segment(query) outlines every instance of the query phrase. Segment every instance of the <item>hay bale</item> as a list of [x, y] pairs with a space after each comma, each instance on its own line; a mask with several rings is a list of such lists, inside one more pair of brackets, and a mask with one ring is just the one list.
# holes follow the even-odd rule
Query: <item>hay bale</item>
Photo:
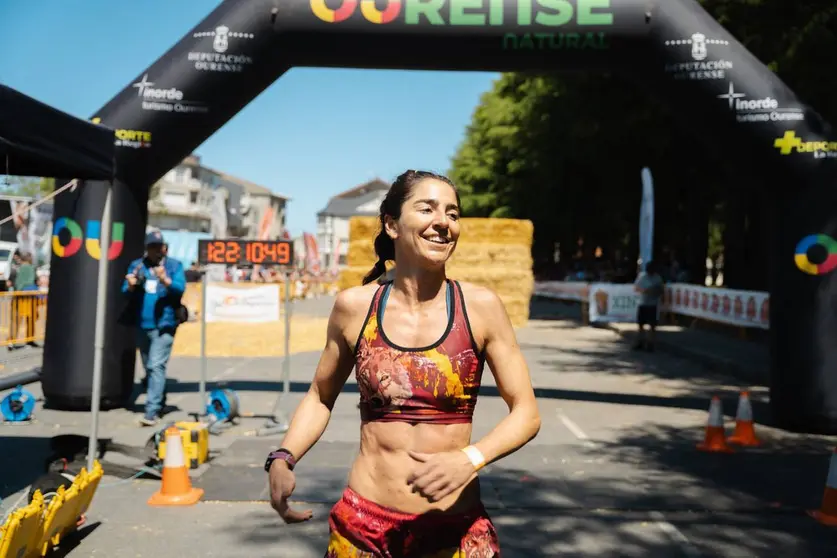
[[[244, 323], [207, 323], [207, 333], [206, 354], [210, 357], [267, 357], [284, 356], [284, 318], [276, 322], [248, 324]], [[291, 325], [290, 350], [291, 354], [302, 352], [322, 350], [325, 344], [328, 318], [292, 316]], [[172, 355], [196, 357], [200, 355], [200, 344], [201, 328], [200, 323], [189, 322], [180, 326], [175, 337]]]
[[191, 310], [194, 309], [199, 309], [201, 305], [201, 301], [202, 283], [187, 283], [184, 293], [181, 300], [184, 305]]
[[[530, 244], [515, 244], [487, 243], [467, 241], [459, 242], [450, 261], [450, 265], [468, 266], [472, 265], [485, 266], [509, 266], [531, 268], [533, 263]], [[367, 239], [350, 240], [347, 258], [347, 264], [352, 267], [365, 267], [370, 268], [375, 264], [377, 257], [374, 252], [373, 240]]]
[[[460, 220], [462, 241], [477, 243], [522, 244], [531, 246], [533, 235], [533, 223], [529, 220], [488, 218], [464, 218]], [[380, 230], [380, 225], [377, 217], [351, 217], [349, 223], [349, 240], [372, 240]]]
[[519, 269], [505, 267], [497, 268], [490, 268], [486, 267], [478, 268], [467, 266], [451, 266], [448, 270], [448, 276], [451, 278], [488, 287], [497, 293], [500, 297], [513, 295], [530, 297], [534, 287], [534, 277], [531, 269]]
[[497, 294], [505, 306], [513, 325], [522, 327], [528, 321], [530, 300], [534, 287], [534, 279], [531, 269], [455, 267], [450, 269], [448, 274], [451, 278], [461, 281], [483, 286], [489, 288]]
[[364, 267], [371, 268], [377, 260], [374, 250], [374, 240], [371, 238], [364, 238], [355, 240], [350, 239], [347, 252], [347, 265], [351, 267]]
[[450, 267], [471, 267], [476, 266], [494, 268], [532, 269], [533, 261], [531, 255], [531, 245], [523, 244], [508, 244], [465, 242], [459, 243], [449, 263]]
[[461, 238], [463, 242], [474, 243], [509, 244], [523, 245], [531, 248], [533, 236], [533, 223], [528, 220], [483, 218], [463, 218], [461, 222]]
[[[514, 326], [523, 326], [527, 322], [529, 314], [529, 304], [534, 287], [534, 277], [530, 268], [512, 268], [506, 267], [494, 268], [463, 266], [450, 266], [448, 273], [450, 278], [487, 287], [493, 290], [503, 302]], [[343, 269], [340, 274], [339, 283], [341, 290], [360, 285], [363, 277], [370, 269], [365, 267], [348, 267]]]
[[[464, 218], [461, 222], [462, 230], [460, 241], [449, 263], [448, 273], [451, 278], [488, 287], [500, 296], [514, 324], [523, 325], [528, 319], [529, 303], [534, 287], [531, 251], [533, 235], [533, 223], [527, 220], [504, 219]], [[380, 229], [379, 220], [374, 217], [352, 217], [350, 221], [350, 237], [347, 258], [348, 266], [340, 272], [339, 286], [341, 290], [362, 284], [362, 279], [376, 262], [373, 242]]]
[[338, 280], [338, 286], [339, 290], [344, 290], [353, 287], [362, 285], [362, 278], [368, 273], [372, 266], [349, 266], [341, 270]]
[[511, 322], [514, 327], [521, 327], [526, 325], [529, 317], [530, 301], [530, 297], [511, 295], [513, 296], [502, 296], [500, 297], [509, 316]]
[[[476, 268], [469, 266], [450, 266], [447, 273], [450, 278], [481, 285], [491, 288], [501, 296], [515, 294], [522, 296], [531, 296], [534, 286], [534, 279], [531, 269], [510, 268], [506, 267], [494, 268]], [[370, 267], [347, 267], [342, 270], [339, 277], [340, 290], [361, 285], [363, 277], [369, 272]]]
[[380, 229], [380, 220], [376, 217], [351, 217], [349, 221], [349, 238], [350, 242], [357, 239], [374, 239]]

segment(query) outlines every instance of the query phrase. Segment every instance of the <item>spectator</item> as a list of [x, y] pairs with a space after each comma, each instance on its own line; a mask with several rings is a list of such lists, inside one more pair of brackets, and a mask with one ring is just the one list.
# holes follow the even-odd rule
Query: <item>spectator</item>
[[[649, 352], [653, 352], [655, 339], [659, 303], [664, 293], [664, 282], [654, 261], [649, 261], [644, 272], [640, 274], [635, 283], [635, 291], [640, 294], [640, 301], [637, 312], [638, 334], [638, 340], [634, 347], [635, 351], [643, 349]], [[648, 338], [646, 339], [644, 327], [646, 324], [649, 328]]]
[[165, 407], [167, 365], [171, 355], [175, 333], [181, 321], [178, 315], [186, 282], [183, 266], [179, 261], [165, 256], [163, 238], [160, 232], [154, 231], [147, 234], [145, 243], [146, 249], [144, 256], [129, 265], [122, 289], [130, 300], [127, 317], [137, 328], [137, 344], [146, 374], [142, 383], [147, 392], [144, 416], [139, 421], [142, 426], [154, 426], [159, 422]]
[[[10, 338], [12, 342], [9, 346], [9, 351], [21, 347], [18, 343], [21, 339], [28, 339], [27, 344], [31, 346], [37, 346], [34, 341], [35, 309], [36, 302], [34, 297], [21, 294], [14, 294], [12, 300], [11, 311]], [[17, 293], [37, 290], [36, 277], [36, 271], [30, 254], [16, 252], [13, 258], [15, 263], [9, 281], [13, 290]], [[20, 324], [21, 320], [26, 324], [23, 335], [20, 335]]]

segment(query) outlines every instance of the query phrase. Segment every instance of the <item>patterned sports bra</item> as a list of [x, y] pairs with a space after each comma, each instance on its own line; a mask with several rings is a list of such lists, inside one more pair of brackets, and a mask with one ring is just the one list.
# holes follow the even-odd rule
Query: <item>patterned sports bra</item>
[[388, 282], [380, 286], [374, 296], [355, 348], [356, 367], [355, 372], [359, 386], [361, 420], [366, 421], [393, 421], [447, 424], [471, 422], [480, 386], [485, 359], [484, 351], [480, 353], [473, 337], [459, 283], [447, 279], [448, 324], [442, 337], [434, 344], [419, 348], [407, 348], [396, 345], [387, 338], [382, 326], [385, 307], [393, 282]]

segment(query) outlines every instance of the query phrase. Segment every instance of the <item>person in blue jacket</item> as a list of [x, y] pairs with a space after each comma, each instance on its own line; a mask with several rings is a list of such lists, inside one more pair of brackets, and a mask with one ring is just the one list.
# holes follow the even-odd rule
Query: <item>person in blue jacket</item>
[[137, 344], [146, 374], [143, 383], [148, 387], [144, 415], [139, 421], [142, 426], [154, 426], [160, 421], [165, 404], [166, 372], [177, 328], [181, 322], [179, 315], [181, 300], [186, 285], [184, 268], [181, 262], [165, 255], [163, 235], [158, 230], [146, 234], [144, 257], [131, 261], [121, 289], [129, 298], [129, 317], [137, 328]]

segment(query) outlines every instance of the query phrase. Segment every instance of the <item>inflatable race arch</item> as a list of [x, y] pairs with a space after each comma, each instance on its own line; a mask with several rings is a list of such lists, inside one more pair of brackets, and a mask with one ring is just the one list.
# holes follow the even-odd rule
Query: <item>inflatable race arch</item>
[[[95, 121], [116, 129], [117, 177], [113, 192], [113, 218], [124, 245], [108, 254], [113, 275], [122, 276], [129, 261], [142, 253], [149, 187], [293, 66], [447, 70], [521, 71], [583, 70], [623, 72], [674, 106], [683, 121], [765, 180], [764, 193], [774, 199], [777, 216], [771, 244], [773, 257], [770, 282], [771, 401], [775, 424], [789, 429], [837, 434], [837, 264], [837, 146], [827, 124], [693, 0], [226, 0], [91, 117]], [[52, 406], [82, 410], [90, 406], [97, 267], [95, 250], [55, 250], [51, 262], [50, 304], [42, 378], [43, 392]], [[109, 285], [102, 407], [124, 406], [133, 384], [135, 350], [133, 329], [120, 324], [124, 308], [118, 280]], [[90, 181], [55, 200], [55, 219], [75, 223], [77, 231], [90, 231], [102, 217], [106, 184]], [[72, 244], [78, 235], [56, 231], [59, 245]]]

